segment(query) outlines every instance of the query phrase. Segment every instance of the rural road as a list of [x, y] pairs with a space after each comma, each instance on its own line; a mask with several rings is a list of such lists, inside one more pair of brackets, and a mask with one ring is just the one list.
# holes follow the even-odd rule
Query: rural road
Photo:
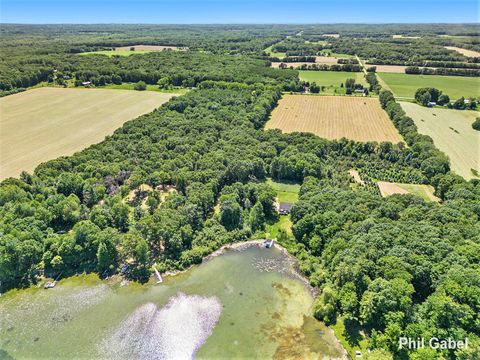
[[363, 71], [366, 76], [367, 72], [363, 64], [357, 54], [355, 54], [355, 56], [357, 60], [362, 68]]

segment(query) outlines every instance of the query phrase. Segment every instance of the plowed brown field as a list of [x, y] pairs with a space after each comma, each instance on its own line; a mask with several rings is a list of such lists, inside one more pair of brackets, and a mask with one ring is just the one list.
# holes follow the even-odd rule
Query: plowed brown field
[[284, 95], [277, 107], [273, 110], [271, 118], [266, 125], [266, 129], [278, 128], [285, 132], [310, 132], [327, 139], [339, 139], [344, 137], [348, 139], [365, 142], [370, 141], [388, 141], [394, 143], [402, 142], [403, 140], [385, 112], [381, 108], [377, 98], [337, 96], [291, 95]]

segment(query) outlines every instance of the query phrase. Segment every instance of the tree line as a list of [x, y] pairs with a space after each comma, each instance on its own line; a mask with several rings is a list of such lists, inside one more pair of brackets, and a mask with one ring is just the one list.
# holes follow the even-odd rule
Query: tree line
[[61, 80], [65, 76], [77, 80], [76, 85], [80, 86], [84, 82], [90, 82], [96, 86], [103, 86], [110, 83], [119, 84], [123, 82], [134, 82], [143, 81], [147, 84], [155, 85], [160, 82], [161, 87], [177, 86], [194, 87], [204, 80], [229, 81], [240, 81], [250, 84], [258, 82], [275, 85], [283, 84], [285, 90], [296, 91], [298, 84], [297, 72], [290, 70], [283, 72], [276, 71], [268, 67], [265, 61], [240, 56], [224, 55], [218, 55], [196, 52], [178, 52], [168, 51], [126, 56], [84, 55], [52, 55], [27, 58], [14, 64], [6, 64], [1, 68], [0, 77], [0, 89], [7, 91], [32, 86], [44, 81], [53, 81], [54, 77]]
[[467, 76], [476, 77], [480, 76], [480, 69], [453, 68], [432, 68], [424, 67], [410, 66], [405, 68], [405, 73], [408, 74], [436, 75], [453, 76]]

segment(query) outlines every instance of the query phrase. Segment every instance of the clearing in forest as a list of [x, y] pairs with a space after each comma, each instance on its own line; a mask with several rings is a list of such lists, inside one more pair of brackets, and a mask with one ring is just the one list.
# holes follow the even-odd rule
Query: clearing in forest
[[446, 49], [457, 51], [457, 52], [462, 54], [467, 57], [480, 57], [480, 52], [475, 51], [473, 50], [465, 49], [457, 47], [451, 46], [445, 46]]
[[285, 202], [294, 203], [298, 201], [299, 194], [300, 188], [300, 184], [276, 182], [268, 178], [267, 183], [275, 190], [277, 194], [277, 202]]
[[[271, 178], [267, 179], [267, 184], [271, 186], [276, 192], [276, 197], [275, 206], [278, 207], [281, 202], [291, 203], [295, 203], [298, 201], [300, 188], [300, 184], [279, 182], [273, 181]], [[270, 239], [275, 239], [278, 235], [280, 230], [285, 230], [290, 236], [292, 233], [292, 223], [289, 215], [279, 215], [278, 220], [273, 222], [269, 221], [267, 223], [265, 236]]]
[[327, 139], [340, 139], [344, 137], [352, 140], [365, 142], [370, 141], [399, 143], [403, 140], [386, 113], [381, 109], [378, 98], [335, 96], [295, 95], [284, 95], [277, 107], [273, 110], [271, 118], [266, 125], [266, 129], [278, 128], [285, 132], [310, 132]]
[[299, 76], [300, 80], [310, 82], [314, 82], [320, 86], [327, 87], [321, 92], [327, 93], [332, 95], [339, 94], [345, 94], [345, 87], [340, 85], [345, 84], [346, 80], [350, 78], [355, 79], [355, 82], [363, 85], [368, 86], [367, 82], [365, 81], [363, 72], [355, 72], [333, 71], [323, 71], [303, 70], [299, 70]]
[[383, 197], [389, 196], [395, 194], [412, 194], [418, 196], [422, 198], [426, 201], [431, 201], [438, 202], [441, 200], [434, 195], [434, 188], [430, 185], [413, 184], [397, 183], [388, 182], [382, 181], [378, 181], [378, 185], [380, 192]]
[[286, 57], [286, 52], [276, 52], [272, 49], [274, 45], [268, 47], [263, 51], [266, 53], [271, 57], [284, 58]]
[[325, 34], [321, 34], [321, 36], [328, 37], [336, 38], [340, 38], [340, 34], [336, 33], [329, 33]]
[[[150, 45], [131, 45], [131, 46], [115, 47], [115, 51], [133, 51], [131, 52], [140, 51], [156, 51], [173, 50], [177, 50], [175, 51], [181, 50], [185, 50], [185, 48], [180, 48], [176, 46]], [[134, 48], [134, 51], [131, 50], [132, 46]]]
[[472, 124], [476, 117], [480, 116], [480, 112], [474, 111], [433, 108], [424, 107], [417, 104], [406, 102], [399, 103], [405, 111], [414, 121], [420, 133], [428, 135], [433, 139], [435, 146], [446, 154], [450, 159], [450, 166], [453, 171], [467, 179], [478, 177], [473, 174], [472, 169], [480, 174], [480, 132], [473, 129]]
[[387, 73], [377, 71], [380, 83], [382, 79], [387, 85], [396, 97], [414, 98], [415, 93], [418, 88], [431, 87], [437, 88], [447, 95], [453, 100], [455, 100], [463, 96], [466, 98], [469, 97], [478, 97], [480, 86], [480, 78], [476, 77], [454, 76], [426, 75], [391, 73]]
[[392, 35], [392, 38], [395, 39], [402, 39], [400, 38], [409, 39], [418, 39], [421, 37], [417, 36], [408, 36], [399, 34], [396, 34]]
[[[109, 56], [127, 56], [135, 54], [142, 54], [167, 50], [180, 51], [184, 51], [189, 49], [185, 48], [181, 48], [174, 46], [169, 46], [147, 45], [132, 45], [130, 46], [116, 47], [112, 50], [108, 50], [94, 51], [79, 53], [79, 55], [84, 55], [101, 54]], [[130, 50], [133, 46], [134, 50]]]
[[106, 135], [110, 135], [125, 122], [153, 110], [170, 99], [175, 94], [168, 94], [156, 92], [100, 89], [80, 89], [50, 88], [44, 87], [0, 98], [0, 179], [19, 175], [22, 170], [31, 172], [42, 162], [62, 156], [70, 155], [104, 139]]
[[[303, 65], [323, 64], [330, 65], [338, 64], [338, 58], [334, 57], [326, 56], [316, 56], [316, 58], [315, 62], [283, 62], [289, 68], [297, 68]], [[271, 67], [275, 68], [279, 68], [282, 63], [282, 62], [271, 62]]]

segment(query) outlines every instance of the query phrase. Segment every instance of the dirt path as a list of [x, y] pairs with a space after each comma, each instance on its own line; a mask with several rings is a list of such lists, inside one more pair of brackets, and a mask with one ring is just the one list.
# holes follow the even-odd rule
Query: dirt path
[[366, 76], [367, 72], [364, 65], [361, 60], [356, 53], [355, 56], [357, 60], [362, 68], [362, 70]]

